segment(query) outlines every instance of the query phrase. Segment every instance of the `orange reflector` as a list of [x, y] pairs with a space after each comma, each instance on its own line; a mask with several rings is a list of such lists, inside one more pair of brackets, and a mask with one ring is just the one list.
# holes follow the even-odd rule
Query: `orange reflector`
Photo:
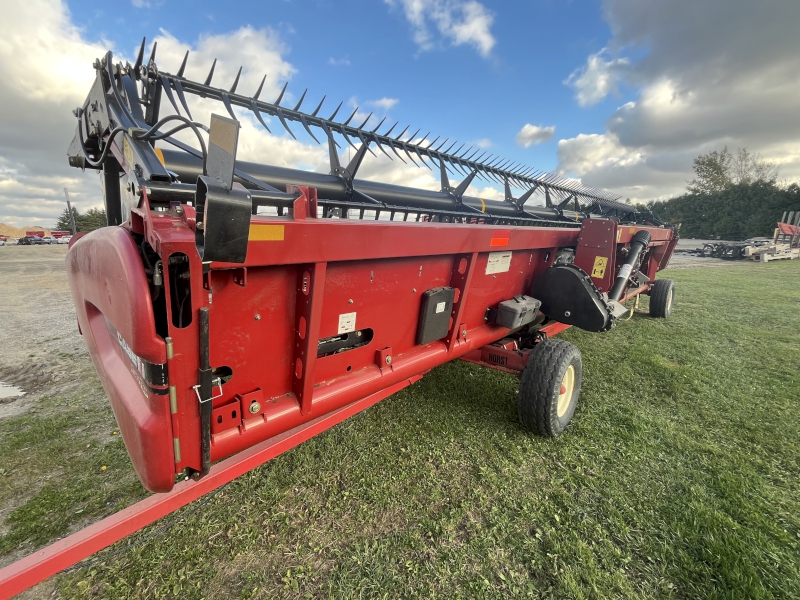
[[494, 247], [504, 246], [508, 245], [510, 236], [510, 230], [497, 230], [493, 232], [493, 235], [490, 246]]

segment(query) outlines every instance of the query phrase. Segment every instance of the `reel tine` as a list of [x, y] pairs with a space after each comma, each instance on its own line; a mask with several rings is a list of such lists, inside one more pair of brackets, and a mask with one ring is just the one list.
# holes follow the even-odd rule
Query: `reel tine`
[[146, 41], [146, 38], [143, 38], [136, 60], [134, 66], [134, 71], [138, 78], [139, 69], [140, 69], [143, 63], [144, 54]]
[[307, 121], [305, 117], [301, 112], [299, 115], [301, 122], [301, 123], [309, 135], [319, 144], [321, 144], [321, 143], [314, 135], [310, 129]]
[[339, 126], [339, 130], [342, 135], [349, 144], [354, 150], [358, 151], [358, 149], [354, 144], [350, 138], [348, 136], [344, 128], [344, 124], [340, 124]]
[[400, 142], [400, 144], [403, 150], [413, 164], [419, 168], [419, 166], [413, 159], [408, 151], [406, 144], [402, 142]]
[[279, 96], [275, 102], [275, 106], [279, 106], [282, 99], [288, 86], [288, 81], [287, 81], [284, 86]]
[[[280, 108], [276, 102], [276, 111], [280, 121], [284, 128], [289, 132], [293, 139], [297, 139], [294, 134], [288, 126], [284, 117], [283, 112]], [[285, 91], [285, 86], [284, 89]]]
[[435, 152], [439, 152], [439, 151], [449, 140], [449, 138], [446, 138], [438, 147], [434, 149]]
[[311, 115], [312, 117], [316, 117], [316, 116], [321, 108], [326, 98], [326, 95], [324, 95], [316, 109], [315, 109]]
[[233, 112], [229, 97], [225, 91], [221, 93], [223, 103], [226, 109], [231, 116], [231, 118], [238, 122], [238, 119]]
[[428, 144], [427, 149], [429, 149], [439, 140], [440, 136], [437, 136], [435, 140], [434, 140]]
[[430, 134], [432, 132], [428, 132], [417, 145], [418, 147], [422, 145]]
[[358, 128], [359, 129], [363, 129], [364, 127], [372, 116], [373, 115], [372, 111], [367, 118], [364, 121]]
[[157, 41], [154, 41], [151, 53], [149, 60], [149, 63], [153, 63], [155, 60], [157, 48]]
[[253, 97], [251, 98], [256, 101], [259, 97], [262, 91], [266, 78], [266, 74], [265, 74], [262, 79]]
[[178, 79], [173, 79], [172, 82], [175, 88], [175, 90], [182, 105], [185, 110], [187, 115], [189, 119], [194, 120], [189, 109], [185, 95], [181, 84]]
[[396, 140], [394, 141], [399, 141], [400, 139], [406, 132], [409, 128], [411, 126], [407, 126], [399, 135], [392, 139]]
[[410, 136], [406, 142], [409, 143], [413, 142], [414, 139], [421, 129], [418, 129], [415, 133]]
[[177, 73], [178, 78], [179, 77], [183, 77], [187, 63], [189, 54], [189, 50], [187, 50], [184, 57], [180, 67]]
[[293, 112], [298, 112], [306, 96], [308, 89], [306, 88], [301, 96], [300, 100], [299, 101], [293, 110], [295, 111]]
[[213, 76], [215, 68], [217, 61], [216, 57], [212, 64], [211, 68], [207, 77], [204, 83], [205, 86], [210, 86]]
[[418, 156], [421, 163], [432, 171], [433, 170], [424, 159], [424, 155], [420, 152], [418, 148], [412, 148], [412, 149]]
[[333, 142], [336, 147], [342, 147], [337, 143], [339, 142], [336, 142], [332, 132], [325, 121], [321, 121], [321, 126], [330, 140], [333, 140]]
[[393, 161], [393, 158], [386, 151], [381, 143], [379, 136], [375, 136], [375, 140], [378, 147], [389, 159]]
[[243, 66], [240, 66], [232, 86], [231, 87], [229, 91], [230, 95], [231, 94], [235, 93], [236, 88], [237, 88], [242, 70]]
[[363, 145], [371, 154], [377, 158], [377, 155], [373, 152], [365, 138], [361, 130], [357, 130], [357, 134]]
[[352, 114], [350, 116], [343, 124], [345, 126], [349, 125], [350, 121], [353, 119], [357, 112], [359, 107], [356, 107]]
[[333, 120], [338, 113], [343, 103], [343, 100], [337, 107], [333, 114], [329, 117], [328, 121], [333, 121]]
[[389, 137], [389, 135], [397, 125], [399, 122], [398, 120], [388, 131], [383, 134], [384, 137]]
[[263, 119], [260, 111], [257, 106], [254, 98], [251, 98], [250, 101], [251, 110], [255, 115], [257, 119], [261, 124], [270, 134], [272, 133], [266, 123]]
[[[447, 150], [443, 151], [443, 154], [449, 154], [449, 152], [457, 143], [457, 141], [454, 141], [453, 143]], [[443, 143], [442, 145], [444, 145]]]
[[404, 160], [402, 158], [399, 154], [391, 139], [390, 139], [386, 141], [397, 157], [405, 164], [407, 164], [408, 163]]
[[168, 99], [176, 112], [176, 114], [181, 115], [181, 113], [173, 96], [171, 86], [168, 79], [164, 75], [160, 75], [160, 79], [162, 87], [166, 93]]
[[375, 133], [380, 126], [384, 123], [387, 117], [384, 117], [376, 127], [369, 132], [371, 133]]
[[463, 143], [456, 151], [451, 154], [455, 157], [458, 157], [458, 154], [461, 150], [466, 144], [467, 143]]

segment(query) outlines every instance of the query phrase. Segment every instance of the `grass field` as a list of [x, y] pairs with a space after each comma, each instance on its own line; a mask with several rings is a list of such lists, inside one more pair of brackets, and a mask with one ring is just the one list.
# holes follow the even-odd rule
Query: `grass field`
[[[799, 598], [800, 589], [800, 261], [669, 272], [677, 285], [676, 309], [670, 320], [651, 320], [644, 310], [605, 335], [570, 330], [561, 336], [582, 348], [585, 382], [573, 425], [557, 440], [537, 438], [522, 430], [516, 419], [516, 378], [457, 361], [435, 370], [417, 384], [237, 480], [173, 528], [129, 550], [56, 580], [62, 598], [524, 598]], [[104, 439], [84, 439], [71, 423], [85, 416], [78, 398], [50, 398], [62, 411], [45, 419], [29, 414], [4, 424], [0, 433], [0, 460], [18, 479], [25, 464], [40, 481], [43, 461], [61, 464], [61, 478], [49, 483], [10, 515], [0, 538], [0, 554], [24, 544], [40, 544], [80, 522], [109, 512], [141, 495], [121, 443], [110, 430]], [[13, 493], [8, 477], [0, 477], [0, 502]], [[109, 549], [113, 551], [152, 532], [151, 528]]]

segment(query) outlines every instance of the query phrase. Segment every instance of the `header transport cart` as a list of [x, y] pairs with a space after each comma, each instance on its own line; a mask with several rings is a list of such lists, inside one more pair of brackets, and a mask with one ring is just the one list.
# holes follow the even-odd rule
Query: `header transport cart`
[[[462, 144], [402, 132], [390, 137], [397, 126], [366, 128], [367, 122], [335, 121], [342, 104], [327, 118], [321, 116], [323, 101], [311, 112], [301, 111], [306, 92], [294, 107], [259, 100], [264, 81], [252, 97], [237, 92], [239, 74], [229, 89], [212, 87], [214, 65], [203, 84], [184, 78], [186, 57], [175, 75], [158, 70], [154, 54], [144, 63], [144, 41], [135, 65], [114, 63], [110, 52], [95, 62], [96, 80], [84, 104], [75, 110], [77, 132], [68, 152], [71, 166], [101, 171], [109, 226], [72, 239], [66, 262], [80, 329], [110, 401], [131, 460], [145, 488], [157, 494], [0, 571], [0, 598], [11, 595], [76, 562], [420, 379], [434, 367], [458, 358], [521, 376], [518, 410], [521, 424], [544, 436], [560, 435], [574, 414], [581, 386], [581, 354], [575, 346], [551, 337], [571, 325], [595, 332], [608, 331], [627, 310], [620, 303], [639, 294], [650, 294], [650, 315], [668, 317], [675, 297], [672, 281], [654, 278], [667, 265], [677, 242], [677, 230], [603, 192], [492, 157]], [[265, 128], [294, 124], [329, 148], [330, 174], [236, 161], [240, 113], [248, 110]], [[442, 184], [438, 192], [356, 179], [365, 154], [373, 151], [434, 171]], [[187, 95], [218, 101], [228, 116], [211, 115], [210, 127], [192, 120]], [[476, 177], [500, 184], [506, 190], [503, 202], [466, 196], [466, 191]], [[339, 147], [352, 146], [353, 157], [345, 167], [340, 163]], [[193, 134], [194, 146], [173, 137], [181, 131]], [[175, 114], [159, 116], [166, 101]], [[514, 198], [511, 187], [526, 190]], [[545, 205], [528, 203], [535, 196]]]

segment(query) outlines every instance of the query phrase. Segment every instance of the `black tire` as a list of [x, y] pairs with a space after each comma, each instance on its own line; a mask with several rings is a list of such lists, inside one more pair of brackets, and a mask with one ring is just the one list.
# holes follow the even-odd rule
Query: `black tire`
[[660, 318], [666, 318], [670, 316], [673, 309], [675, 294], [675, 286], [673, 281], [669, 279], [658, 279], [653, 284], [650, 293], [650, 298], [649, 313], [651, 317]]
[[[518, 400], [518, 416], [523, 425], [539, 435], [551, 437], [556, 437], [563, 432], [573, 417], [579, 397], [582, 378], [582, 357], [579, 349], [570, 343], [562, 340], [545, 340], [535, 345], [521, 376]], [[566, 389], [564, 394], [561, 393], [562, 385], [570, 385], [573, 390]], [[572, 379], [568, 380], [567, 375], [570, 370]]]

